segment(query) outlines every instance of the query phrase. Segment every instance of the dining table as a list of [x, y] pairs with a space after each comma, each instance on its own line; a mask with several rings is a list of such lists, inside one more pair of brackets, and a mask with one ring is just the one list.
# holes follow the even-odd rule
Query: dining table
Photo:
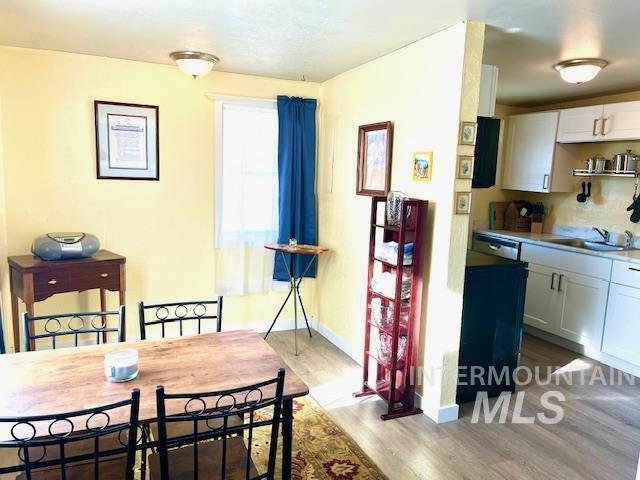
[[[275, 378], [280, 367], [285, 369], [282, 415], [282, 478], [289, 480], [291, 476], [293, 429], [293, 399], [309, 394], [309, 388], [286, 364], [280, 355], [254, 330], [239, 330], [219, 333], [211, 333], [185, 337], [146, 340], [0, 355], [0, 417], [34, 416], [76, 411], [108, 404], [129, 398], [134, 387], [140, 390], [139, 422], [143, 425], [157, 421], [156, 388], [160, 384], [169, 393], [215, 392], [244, 386]], [[106, 379], [104, 369], [104, 354], [122, 348], [136, 349], [139, 354], [139, 374], [134, 380], [122, 383], [111, 382]], [[177, 411], [166, 410], [167, 415], [184, 413], [176, 404]], [[116, 418], [111, 421], [126, 423], [128, 418]]]

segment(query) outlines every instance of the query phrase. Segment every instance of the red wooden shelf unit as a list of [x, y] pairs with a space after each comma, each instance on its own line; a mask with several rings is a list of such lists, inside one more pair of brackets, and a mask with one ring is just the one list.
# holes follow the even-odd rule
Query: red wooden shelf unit
[[[422, 412], [414, 405], [422, 291], [422, 279], [420, 274], [423, 226], [422, 222], [426, 214], [428, 202], [414, 199], [405, 200], [401, 205], [400, 226], [390, 226], [380, 220], [383, 216], [387, 197], [377, 196], [372, 198], [369, 251], [364, 354], [362, 390], [353, 394], [357, 397], [378, 394], [388, 405], [387, 412], [380, 417], [387, 420]], [[397, 242], [397, 257], [393, 259], [376, 257], [376, 243], [380, 246], [380, 239], [384, 242]], [[394, 292], [377, 290], [373, 279], [385, 272], [395, 275]], [[413, 244], [410, 264], [405, 264], [405, 250], [408, 244]], [[407, 296], [406, 280], [410, 282]]]

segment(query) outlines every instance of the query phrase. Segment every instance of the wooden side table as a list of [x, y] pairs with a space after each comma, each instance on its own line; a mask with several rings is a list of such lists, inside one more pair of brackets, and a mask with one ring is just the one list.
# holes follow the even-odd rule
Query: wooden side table
[[20, 349], [20, 323], [18, 298], [23, 300], [29, 315], [34, 315], [34, 304], [59, 293], [100, 289], [100, 305], [101, 311], [106, 311], [106, 291], [118, 291], [120, 305], [124, 305], [126, 288], [125, 273], [126, 258], [106, 250], [100, 250], [92, 257], [88, 258], [53, 261], [45, 261], [33, 255], [12, 256], [8, 258], [9, 266], [14, 349], [17, 353]]
[[[299, 289], [302, 280], [309, 269], [319, 255], [329, 251], [327, 248], [320, 247], [316, 245], [309, 245], [299, 244], [295, 246], [291, 246], [287, 244], [267, 244], [264, 248], [280, 253], [288, 275], [290, 284], [290, 289], [288, 294], [264, 337], [267, 338], [288, 301], [293, 293], [294, 311], [294, 341], [295, 355], [298, 355], [297, 327], [298, 311], [297, 305], [299, 301], [303, 313], [307, 329], [310, 337], [312, 336], [308, 320], [300, 294]], [[289, 265], [285, 253], [293, 255], [300, 255], [311, 256], [307, 264], [302, 273], [296, 272], [294, 267]]]

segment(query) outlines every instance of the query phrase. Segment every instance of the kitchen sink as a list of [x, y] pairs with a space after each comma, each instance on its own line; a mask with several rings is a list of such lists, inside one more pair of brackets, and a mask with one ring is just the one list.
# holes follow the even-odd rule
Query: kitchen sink
[[618, 251], [633, 250], [633, 248], [629, 248], [622, 246], [604, 242], [590, 241], [579, 239], [568, 238], [566, 239], [560, 239], [548, 240], [548, 242], [556, 244], [560, 244], [583, 249], [595, 251]]

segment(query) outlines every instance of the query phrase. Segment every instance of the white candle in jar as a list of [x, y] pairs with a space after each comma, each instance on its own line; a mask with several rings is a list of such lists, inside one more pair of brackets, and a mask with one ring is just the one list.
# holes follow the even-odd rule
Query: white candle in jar
[[137, 351], [132, 349], [118, 349], [105, 354], [104, 367], [105, 371], [105, 375], [109, 381], [116, 382], [126, 382], [132, 380], [137, 377], [139, 371], [138, 364], [138, 360], [139, 356]]

